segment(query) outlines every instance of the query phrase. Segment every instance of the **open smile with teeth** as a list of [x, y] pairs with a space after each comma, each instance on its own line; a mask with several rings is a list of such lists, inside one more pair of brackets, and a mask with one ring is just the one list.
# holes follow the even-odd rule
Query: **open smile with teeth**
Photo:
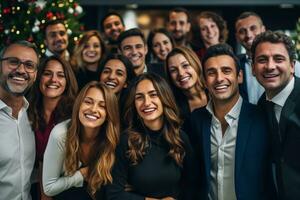
[[134, 61], [134, 62], [139, 60], [140, 58], [140, 56], [133, 56], [129, 59], [132, 61]]
[[226, 91], [229, 86], [230, 85], [218, 85], [214, 87], [215, 90], [219, 92]]
[[96, 56], [96, 52], [88, 52], [87, 51], [86, 56], [91, 57], [95, 57]]
[[117, 87], [117, 84], [114, 82], [108, 81], [104, 83], [110, 88], [114, 88]]
[[186, 76], [179, 79], [180, 84], [181, 83], [186, 83], [190, 78], [190, 76]]
[[269, 78], [273, 78], [279, 76], [279, 74], [264, 74], [263, 77], [269, 79]]
[[54, 89], [58, 89], [60, 87], [57, 85], [47, 85], [47, 88]]
[[146, 114], [150, 114], [156, 110], [156, 108], [145, 108], [147, 109], [143, 109], [142, 112]]
[[85, 118], [89, 120], [94, 121], [98, 119], [99, 119], [99, 117], [91, 114], [84, 114]]

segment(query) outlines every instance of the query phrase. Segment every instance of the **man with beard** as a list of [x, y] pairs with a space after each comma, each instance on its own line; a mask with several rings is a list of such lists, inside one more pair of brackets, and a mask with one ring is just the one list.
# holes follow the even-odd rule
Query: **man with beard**
[[35, 143], [34, 134], [29, 123], [26, 111], [29, 105], [24, 95], [36, 79], [37, 67], [39, 62], [39, 58], [36, 46], [26, 41], [20, 41], [13, 43], [3, 49], [0, 54], [0, 175], [1, 179], [0, 184], [0, 199], [3, 200], [31, 200], [30, 191], [30, 177], [33, 169], [35, 158]]
[[175, 8], [169, 12], [168, 25], [168, 29], [171, 33], [175, 41], [177, 47], [178, 46], [183, 46], [191, 48], [191, 46], [188, 40], [188, 33], [190, 32], [191, 26], [189, 14], [187, 10], [179, 7], [180, 8]]
[[47, 47], [45, 54], [48, 57], [54, 55], [56, 55], [68, 61], [69, 61], [70, 57], [70, 55], [67, 49], [68, 45], [68, 36], [66, 28], [64, 24], [63, 20], [50, 20], [45, 26], [45, 40], [44, 42]]
[[251, 200], [273, 200], [274, 188], [272, 183], [271, 162], [269, 158], [269, 153], [267, 129], [265, 118], [259, 109], [255, 106], [243, 100], [239, 93], [239, 89], [238, 85], [242, 80], [242, 74], [239, 68], [239, 63], [230, 46], [226, 44], [218, 44], [208, 48], [202, 60], [203, 72], [206, 86], [211, 98], [206, 107], [194, 111], [191, 116], [189, 126], [193, 128], [190, 133], [192, 138], [195, 142], [195, 151], [198, 155], [199, 164], [199, 168], [204, 167], [202, 176], [203, 180], [203, 199], [216, 200], [234, 200], [238, 199]]
[[[236, 20], [235, 25], [236, 33], [235, 31], [236, 39], [246, 50], [246, 54], [241, 54], [238, 56], [239, 58], [244, 77], [244, 80], [240, 88], [243, 98], [253, 104], [256, 104], [263, 93], [264, 89], [258, 82], [256, 78], [252, 72], [252, 62], [251, 47], [254, 40], [256, 36], [266, 31], [266, 29], [261, 18], [257, 13], [251, 12], [244, 12], [240, 14]], [[295, 75], [299, 77], [300, 75], [300, 69], [299, 62], [296, 61], [295, 68]]]
[[109, 12], [109, 13], [105, 15], [101, 21], [101, 29], [107, 41], [107, 47], [109, 52], [113, 53], [117, 53], [118, 49], [118, 38], [121, 33], [125, 30], [125, 27], [123, 19], [117, 12]]

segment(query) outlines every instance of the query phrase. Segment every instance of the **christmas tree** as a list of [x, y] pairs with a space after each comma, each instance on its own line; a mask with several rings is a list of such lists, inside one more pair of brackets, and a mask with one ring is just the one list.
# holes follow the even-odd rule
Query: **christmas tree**
[[2, 47], [13, 41], [20, 40], [26, 40], [34, 43], [40, 48], [41, 53], [45, 53], [44, 36], [44, 26], [48, 21], [53, 20], [60, 19], [64, 21], [69, 37], [69, 44], [72, 46], [78, 39], [84, 28], [82, 24], [78, 21], [83, 14], [83, 9], [76, 0], [53, 0], [49, 1], [41, 0], [3, 0], [0, 4], [0, 47]]
[[297, 23], [296, 26], [296, 38], [295, 36], [296, 44], [297, 58], [299, 61], [300, 57], [300, 18], [299, 18]]

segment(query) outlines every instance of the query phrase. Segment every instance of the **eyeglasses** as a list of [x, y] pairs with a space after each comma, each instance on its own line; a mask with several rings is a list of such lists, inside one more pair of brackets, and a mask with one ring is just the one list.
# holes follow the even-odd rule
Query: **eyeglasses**
[[35, 72], [37, 69], [37, 63], [35, 63], [32, 61], [27, 60], [25, 61], [24, 62], [19, 59], [15, 57], [8, 57], [0, 59], [1, 62], [6, 61], [9, 68], [13, 70], [15, 70], [20, 67], [20, 66], [22, 63], [26, 72], [31, 73]]

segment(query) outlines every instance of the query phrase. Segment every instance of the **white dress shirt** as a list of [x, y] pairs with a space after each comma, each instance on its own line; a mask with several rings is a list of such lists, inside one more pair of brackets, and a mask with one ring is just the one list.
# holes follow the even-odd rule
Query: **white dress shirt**
[[[72, 187], [83, 187], [83, 176], [78, 169], [73, 175], [69, 176], [64, 176], [64, 168], [66, 145], [65, 147], [66, 135], [67, 131], [70, 120], [65, 121], [60, 123], [56, 125], [53, 129], [50, 134], [49, 140], [44, 154], [43, 171], [43, 178], [42, 176], [43, 187], [45, 194], [49, 196], [54, 196]], [[79, 168], [81, 164], [79, 162]]]
[[24, 104], [18, 114], [18, 118], [13, 117], [12, 113], [12, 109], [8, 106], [0, 99], [0, 200], [31, 200], [30, 191], [31, 184], [30, 179], [32, 171], [34, 166], [35, 158], [35, 140], [34, 133], [31, 128], [26, 111], [29, 105], [24, 97]]
[[222, 129], [221, 124], [214, 114], [213, 110], [212, 101], [209, 102], [206, 108], [212, 114], [211, 129], [210, 127], [211, 133], [211, 162], [210, 179], [210, 183], [209, 200], [235, 200], [236, 198], [234, 178], [235, 164], [235, 153], [236, 141], [238, 126], [239, 117], [241, 109], [242, 103], [242, 96], [238, 100], [232, 109], [225, 115], [225, 119], [228, 125], [226, 130], [224, 136], [222, 136]]
[[247, 61], [245, 64], [245, 68], [244, 77], [246, 80], [247, 85], [248, 101], [251, 103], [256, 105], [259, 99], [265, 90], [259, 83], [256, 78], [253, 74], [252, 71], [251, 60], [246, 54], [247, 60]]
[[295, 80], [294, 76], [285, 87], [283, 90], [282, 90], [276, 95], [271, 99], [269, 99], [266, 95], [266, 97], [268, 101], [272, 101], [275, 105], [274, 106], [274, 110], [277, 121], [278, 122], [280, 121], [280, 117], [281, 115], [282, 109], [287, 99], [291, 93], [294, 88]]

